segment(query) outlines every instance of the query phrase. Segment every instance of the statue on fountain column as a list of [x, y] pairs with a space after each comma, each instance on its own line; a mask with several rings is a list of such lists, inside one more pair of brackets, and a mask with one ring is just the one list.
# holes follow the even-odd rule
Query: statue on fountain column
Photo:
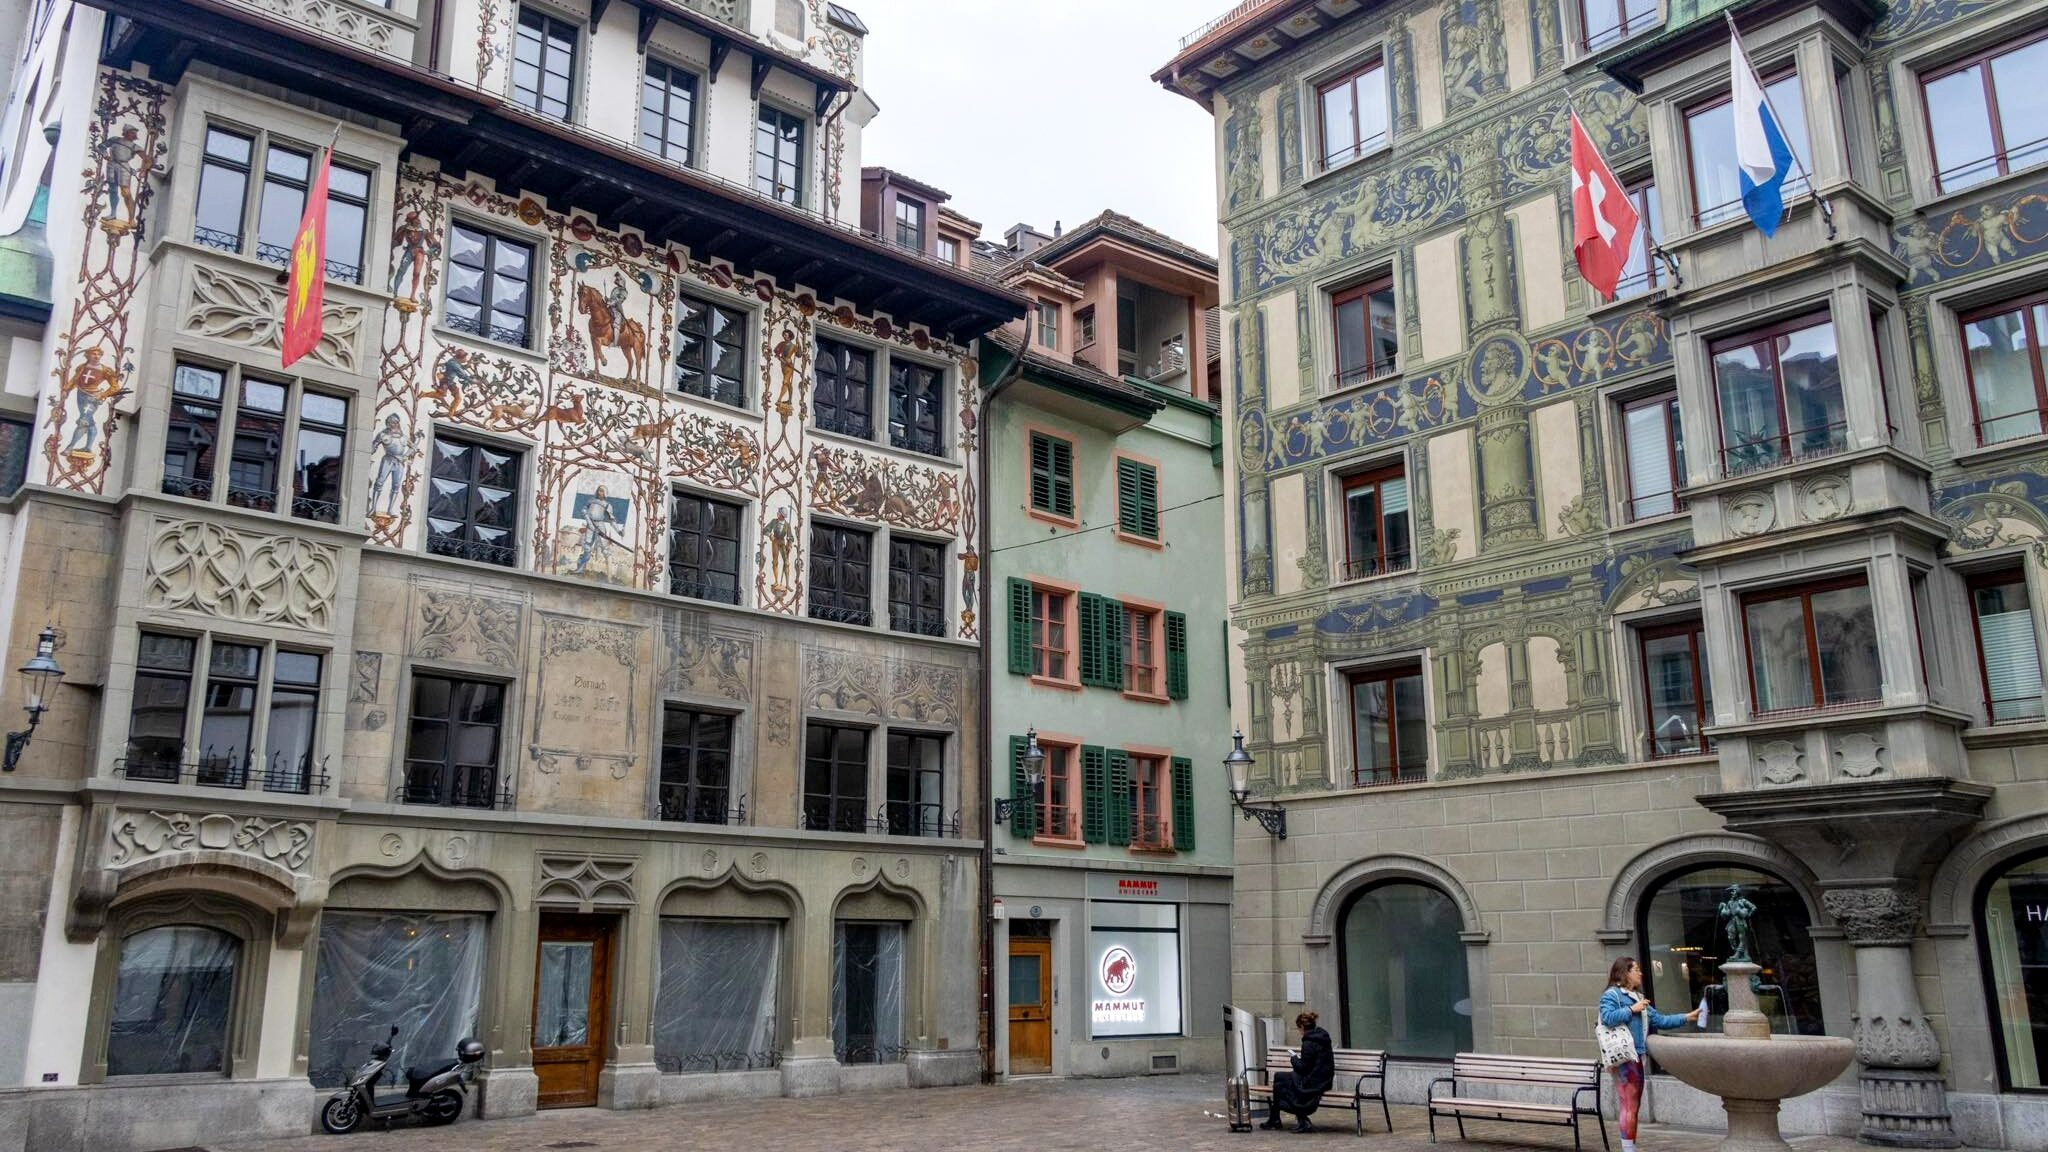
[[1730, 954], [1724, 963], [1753, 963], [1750, 951], [1752, 936], [1750, 921], [1757, 910], [1755, 905], [1744, 896], [1740, 884], [1730, 884], [1725, 891], [1726, 898], [1719, 904], [1718, 911], [1730, 949]]

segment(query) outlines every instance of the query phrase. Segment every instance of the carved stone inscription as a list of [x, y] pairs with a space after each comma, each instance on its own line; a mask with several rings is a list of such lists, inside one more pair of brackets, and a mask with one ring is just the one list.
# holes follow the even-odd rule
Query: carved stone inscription
[[601, 768], [623, 780], [636, 761], [643, 628], [543, 612], [540, 618], [531, 754], [539, 771], [552, 774], [570, 768], [579, 773]]

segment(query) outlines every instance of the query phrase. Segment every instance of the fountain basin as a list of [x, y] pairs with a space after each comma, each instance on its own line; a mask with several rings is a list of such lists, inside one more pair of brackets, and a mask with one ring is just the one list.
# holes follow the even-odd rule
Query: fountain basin
[[1855, 1058], [1855, 1041], [1846, 1038], [1821, 1036], [1770, 1036], [1739, 1037], [1675, 1033], [1654, 1033], [1648, 1038], [1650, 1053], [1665, 1071], [1691, 1086], [1721, 1098], [1728, 1123], [1727, 1136], [1720, 1146], [1723, 1152], [1784, 1152], [1789, 1148], [1779, 1131], [1778, 1116], [1781, 1100], [1810, 1093], [1832, 1082]]

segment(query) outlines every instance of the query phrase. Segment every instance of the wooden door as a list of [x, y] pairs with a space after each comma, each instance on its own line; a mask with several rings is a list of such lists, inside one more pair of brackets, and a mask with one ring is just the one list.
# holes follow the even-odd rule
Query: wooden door
[[1012, 938], [1009, 945], [1009, 1069], [1011, 1074], [1049, 1073], [1051, 1069], [1052, 954], [1050, 940], [1043, 938]]
[[533, 1062], [539, 1083], [539, 1106], [543, 1108], [589, 1106], [597, 1104], [599, 1075], [606, 1059], [612, 926], [608, 918], [543, 915], [539, 935], [533, 1017]]

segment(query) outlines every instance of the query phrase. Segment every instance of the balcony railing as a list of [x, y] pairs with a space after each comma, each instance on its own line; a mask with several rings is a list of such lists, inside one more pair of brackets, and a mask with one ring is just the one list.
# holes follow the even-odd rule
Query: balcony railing
[[692, 570], [686, 567], [671, 565], [670, 570], [670, 593], [677, 596], [719, 603], [736, 605], [741, 602], [736, 574], [719, 581], [712, 581], [691, 575]]
[[809, 606], [808, 613], [810, 618], [864, 627], [872, 627], [874, 615], [871, 609], [867, 608], [826, 604], [812, 600]]
[[1426, 764], [1392, 766], [1380, 768], [1354, 767], [1351, 783], [1355, 787], [1367, 787], [1400, 784], [1421, 783], [1426, 780]]
[[1627, 519], [1633, 522], [1671, 515], [1689, 508], [1689, 500], [1683, 486], [1631, 497], [1627, 504]]
[[1413, 566], [1412, 552], [1401, 551], [1380, 557], [1364, 558], [1355, 560], [1347, 559], [1341, 565], [1342, 579], [1349, 580], [1394, 574], [1411, 570]]
[[434, 806], [510, 810], [515, 804], [509, 785], [501, 783], [496, 767], [413, 762], [407, 764], [404, 779], [397, 788], [394, 799], [401, 803]]
[[1179, 49], [1184, 50], [1213, 33], [1249, 21], [1256, 13], [1276, 0], [1244, 0], [1241, 3], [1182, 37], [1179, 43]]
[[2044, 698], [2041, 694], [1993, 699], [1989, 701], [1991, 723], [1997, 725], [2038, 721], [2048, 717], [2048, 708], [2044, 708]]
[[2014, 440], [2040, 435], [2048, 424], [2048, 410], [2027, 410], [1979, 419], [1975, 424], [1978, 445], [1989, 446]]
[[892, 605], [890, 613], [890, 626], [892, 631], [930, 637], [944, 637], [946, 633], [946, 623], [943, 616], [932, 617], [920, 614], [914, 610], [900, 609]]
[[1869, 698], [1839, 701], [1810, 705], [1802, 705], [1771, 709], [1752, 708], [1751, 715], [1754, 720], [1765, 721], [1808, 716], [1826, 715], [1872, 708], [1882, 704], [1882, 696]]
[[1811, 426], [1777, 435], [1767, 435], [1736, 443], [1723, 449], [1724, 472], [1731, 478], [1793, 463], [1835, 455], [1848, 450], [1848, 426], [1845, 421], [1831, 424]]
[[1141, 851], [1171, 851], [1173, 847], [1172, 836], [1161, 820], [1135, 822], [1132, 831], [1130, 849]]
[[958, 838], [962, 830], [961, 814], [956, 810], [947, 818], [941, 818], [940, 806], [905, 802], [885, 803], [871, 815], [864, 813], [855, 802], [843, 799], [835, 802], [816, 797], [807, 799], [799, 823], [801, 830], [861, 834]]
[[433, 554], [508, 567], [515, 566], [517, 561], [517, 551], [515, 546], [463, 539], [455, 536], [429, 533], [428, 551]]
[[745, 793], [738, 796], [737, 807], [727, 808], [727, 793], [725, 789], [697, 787], [694, 797], [688, 784], [660, 784], [656, 818], [662, 821], [735, 826], [745, 826], [748, 822]]
[[656, 1056], [655, 1063], [663, 1073], [744, 1071], [755, 1070], [770, 1070], [778, 1068], [783, 1055], [778, 1048], [760, 1050], [729, 1050], [694, 1052], [671, 1056]]
[[[359, 284], [361, 280], [361, 267], [339, 260], [329, 259], [324, 261], [326, 279], [344, 283]], [[256, 253], [257, 260], [281, 267], [288, 266], [291, 258], [290, 246], [258, 242]]]
[[[252, 765], [249, 755], [232, 749], [225, 753], [204, 752], [194, 763], [156, 757], [128, 757], [115, 761], [114, 775], [127, 781], [168, 784], [189, 784], [202, 787], [239, 790], [249, 787]], [[315, 763], [309, 755], [292, 759], [279, 752], [255, 778], [262, 791], [293, 794], [324, 793], [330, 782], [326, 757]]]

